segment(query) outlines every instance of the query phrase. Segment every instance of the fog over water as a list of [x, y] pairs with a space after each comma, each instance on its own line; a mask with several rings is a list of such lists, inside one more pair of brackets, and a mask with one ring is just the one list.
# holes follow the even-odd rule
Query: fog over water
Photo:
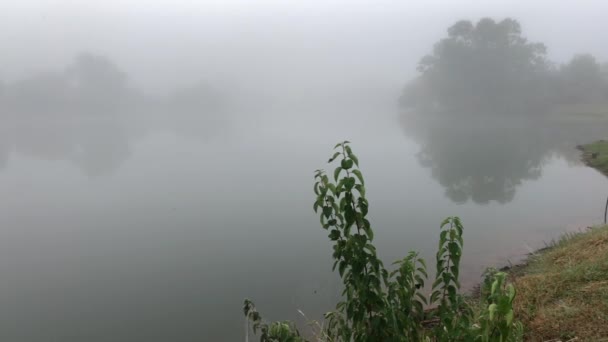
[[[388, 264], [415, 248], [428, 260], [434, 259], [440, 222], [445, 216], [460, 215], [465, 227], [465, 246], [461, 276], [466, 289], [475, 284], [484, 268], [515, 261], [566, 231], [581, 229], [601, 221], [608, 188], [606, 177], [580, 163], [577, 145], [608, 137], [608, 67], [607, 23], [608, 3], [585, 0], [570, 4], [547, 1], [407, 1], [128, 1], [10, 0], [0, 3], [0, 304], [0, 341], [236, 341], [244, 339], [243, 298], [252, 298], [267, 318], [301, 320], [298, 308], [314, 319], [333, 308], [342, 291], [339, 277], [331, 272], [331, 244], [313, 212], [313, 170], [325, 167], [336, 141], [350, 139], [364, 173], [378, 253]], [[505, 31], [510, 40], [496, 57], [490, 53]], [[504, 18], [516, 19], [525, 42], [517, 40], [519, 27]]]

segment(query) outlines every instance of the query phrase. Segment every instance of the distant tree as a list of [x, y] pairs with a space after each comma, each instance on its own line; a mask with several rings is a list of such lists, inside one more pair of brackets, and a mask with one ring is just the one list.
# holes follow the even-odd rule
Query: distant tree
[[94, 113], [98, 112], [107, 113], [115, 111], [129, 99], [133, 96], [133, 91], [128, 88], [127, 75], [106, 57], [85, 53], [76, 57], [74, 61], [64, 70], [51, 72], [42, 72], [31, 77], [8, 84], [4, 86], [2, 102], [3, 107], [8, 108], [13, 112], [27, 112], [31, 114], [46, 113], [66, 113], [70, 112], [89, 113]]
[[[418, 106], [425, 102], [432, 101], [445, 108], [463, 110], [516, 110], [525, 104], [529, 104], [546, 96], [538, 92], [545, 83], [549, 65], [546, 59], [546, 48], [543, 44], [530, 42], [522, 36], [521, 25], [515, 20], [509, 18], [496, 23], [493, 19], [485, 18], [474, 24], [469, 21], [458, 21], [447, 30], [448, 36], [435, 44], [432, 53], [422, 58], [418, 66], [421, 76], [415, 81], [424, 85], [406, 87], [402, 100], [409, 106]], [[431, 93], [424, 96], [415, 93], [422, 90]]]
[[581, 54], [573, 57], [570, 62], [564, 65], [560, 68], [561, 94], [560, 98], [567, 103], [572, 103], [593, 102], [604, 97], [606, 93], [607, 81], [602, 72], [602, 68], [595, 58], [595, 57], [589, 54]]
[[416, 107], [423, 110], [431, 110], [436, 103], [436, 98], [433, 93], [429, 79], [429, 78], [423, 76], [419, 76], [405, 85], [403, 93], [400, 99], [400, 104], [405, 107]]
[[23, 80], [18, 81], [6, 86], [5, 92], [4, 105], [13, 110], [37, 114], [41, 112], [61, 112], [66, 110], [68, 106], [69, 98], [67, 81], [61, 73], [53, 72], [44, 72]]
[[127, 75], [106, 57], [88, 53], [84, 53], [76, 57], [75, 61], [66, 69], [65, 73], [76, 101], [92, 109], [113, 109], [119, 105], [125, 98], [128, 93], [127, 84]]

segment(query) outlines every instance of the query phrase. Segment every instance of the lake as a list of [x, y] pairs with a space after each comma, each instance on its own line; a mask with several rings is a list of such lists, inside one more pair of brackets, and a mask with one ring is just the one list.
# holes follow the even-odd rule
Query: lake
[[485, 266], [502, 266], [517, 260], [567, 231], [575, 231], [601, 221], [608, 188], [608, 180], [598, 172], [580, 164], [575, 146], [603, 136], [607, 125], [588, 120], [559, 120], [483, 117], [414, 117], [400, 113], [391, 105], [337, 105], [320, 108], [275, 108], [236, 111], [225, 116], [136, 114], [126, 116], [34, 117], [5, 120], [0, 133], [0, 341], [244, 341], [243, 298], [251, 298], [266, 318], [302, 320], [297, 309], [314, 319], [333, 308], [341, 292], [339, 277], [331, 272], [331, 246], [313, 211], [313, 170], [325, 167], [336, 141], [350, 139], [365, 177], [371, 220], [379, 255], [388, 263], [416, 249], [433, 265], [440, 223], [447, 216], [458, 215], [463, 219], [465, 246], [461, 276], [466, 289], [475, 284]]

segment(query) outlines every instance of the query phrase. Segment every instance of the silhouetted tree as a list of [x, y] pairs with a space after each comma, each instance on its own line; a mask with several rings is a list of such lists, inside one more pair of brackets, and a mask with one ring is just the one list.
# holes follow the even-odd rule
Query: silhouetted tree
[[504, 110], [508, 111], [519, 110], [524, 105], [529, 105], [546, 97], [540, 92], [547, 81], [546, 77], [549, 66], [546, 59], [546, 49], [543, 44], [530, 42], [523, 37], [520, 25], [516, 20], [507, 19], [497, 22], [487, 17], [474, 24], [469, 21], [459, 21], [448, 29], [448, 36], [435, 44], [432, 53], [422, 58], [418, 66], [421, 76], [415, 81], [415, 85], [408, 86], [402, 99], [404, 104], [410, 106], [428, 105], [430, 101], [433, 105], [461, 110]]
[[127, 84], [127, 75], [122, 71], [113, 63], [105, 57], [88, 53], [83, 53], [77, 57], [73, 63], [66, 70], [65, 74], [69, 82], [71, 89], [71, 95], [77, 103], [84, 105], [91, 109], [100, 110], [114, 109], [124, 102], [128, 93]]
[[560, 98], [563, 102], [570, 103], [592, 102], [600, 100], [606, 96], [607, 83], [602, 71], [600, 64], [596, 61], [595, 57], [589, 54], [582, 54], [574, 57], [569, 63], [562, 66], [560, 70], [561, 91]]
[[78, 112], [79, 113], [108, 113], [118, 110], [134, 92], [127, 87], [127, 75], [106, 57], [85, 53], [80, 55], [63, 71], [40, 73], [29, 78], [6, 85], [3, 94], [1, 106], [13, 112], [26, 112], [31, 114]]

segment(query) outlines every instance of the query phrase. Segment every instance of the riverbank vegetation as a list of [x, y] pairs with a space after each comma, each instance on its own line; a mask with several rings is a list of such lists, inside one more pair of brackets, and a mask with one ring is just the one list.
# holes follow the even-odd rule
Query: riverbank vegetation
[[600, 140], [589, 144], [582, 145], [578, 147], [583, 153], [582, 158], [585, 163], [589, 166], [594, 168], [601, 172], [608, 177], [608, 141], [604, 140]]
[[[333, 182], [323, 170], [316, 170], [314, 189], [316, 197], [313, 207], [319, 214], [321, 225], [333, 243], [333, 269], [338, 271], [344, 285], [343, 298], [336, 306], [335, 311], [327, 312], [323, 324], [317, 324], [311, 340], [316, 341], [520, 341], [523, 333], [522, 326], [515, 317], [513, 307], [516, 291], [504, 272], [488, 272], [482, 286], [479, 304], [475, 310], [460, 292], [459, 272], [463, 245], [463, 225], [458, 217], [448, 217], [440, 225], [438, 249], [436, 256], [435, 277], [428, 296], [425, 285], [428, 281], [426, 262], [413, 250], [404, 258], [393, 263], [393, 267], [386, 269], [373, 244], [374, 233], [370, 222], [367, 218], [369, 203], [367, 199], [363, 175], [359, 168], [359, 160], [346, 141], [335, 146], [337, 150], [329, 160], [339, 164], [332, 173]], [[266, 323], [251, 300], [245, 300], [244, 313], [262, 342], [269, 341], [308, 341], [292, 322], [282, 321]]]
[[525, 265], [512, 270], [512, 280], [518, 291], [514, 304], [515, 314], [524, 325], [525, 339], [531, 341], [599, 341], [608, 337], [608, 226], [593, 228], [584, 233], [567, 235], [550, 247], [530, 256]]
[[[476, 299], [460, 294], [459, 271], [464, 239], [464, 229], [459, 217], [449, 217], [441, 223], [434, 281], [429, 289], [426, 263], [414, 250], [404, 258], [393, 263], [392, 269], [385, 268], [373, 244], [374, 232], [367, 218], [369, 203], [365, 196], [365, 185], [358, 159], [347, 142], [336, 145], [337, 150], [328, 162], [339, 162], [333, 173], [333, 182], [324, 171], [316, 170], [314, 211], [320, 213], [320, 222], [333, 244], [333, 270], [337, 269], [344, 284], [343, 299], [336, 306], [335, 311], [326, 313], [324, 322], [311, 321], [311, 330], [302, 333], [294, 323], [287, 321], [265, 322], [252, 301], [245, 300], [244, 313], [260, 341], [521, 341], [596, 341], [608, 336], [608, 226], [591, 228], [585, 233], [568, 234], [550, 246], [530, 255], [524, 264], [513, 267], [507, 273], [491, 269], [486, 271]], [[606, 142], [599, 142], [586, 147], [598, 153], [606, 151]]]

